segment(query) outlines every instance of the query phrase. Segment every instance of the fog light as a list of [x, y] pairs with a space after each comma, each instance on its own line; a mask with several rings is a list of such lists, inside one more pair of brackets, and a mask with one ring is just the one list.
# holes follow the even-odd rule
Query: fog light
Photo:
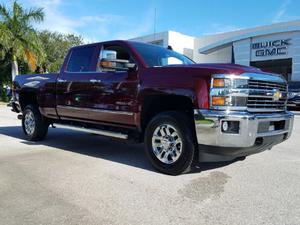
[[239, 121], [222, 121], [221, 126], [221, 131], [225, 133], [238, 134], [239, 132]]
[[228, 122], [227, 121], [223, 121], [222, 126], [222, 130], [226, 132], [228, 129]]

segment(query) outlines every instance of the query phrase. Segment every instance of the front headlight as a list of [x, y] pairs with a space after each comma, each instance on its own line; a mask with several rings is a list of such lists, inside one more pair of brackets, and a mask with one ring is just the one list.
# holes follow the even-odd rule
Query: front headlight
[[237, 76], [239, 75], [219, 74], [213, 76], [211, 81], [210, 98], [210, 107], [213, 109], [220, 109], [224, 110], [229, 109], [234, 110], [242, 110], [246, 109], [247, 103], [248, 91], [247, 93], [248, 82], [248, 78]]

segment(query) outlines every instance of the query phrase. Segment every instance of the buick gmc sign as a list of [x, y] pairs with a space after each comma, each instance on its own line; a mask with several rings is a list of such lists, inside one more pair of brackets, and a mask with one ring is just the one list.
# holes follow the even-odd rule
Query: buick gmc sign
[[265, 41], [253, 43], [251, 44], [251, 48], [254, 52], [255, 50], [255, 56], [257, 57], [272, 56], [283, 55], [287, 55], [288, 53], [288, 46], [291, 45], [290, 41], [291, 41], [290, 37], [289, 39], [280, 39], [269, 41]]

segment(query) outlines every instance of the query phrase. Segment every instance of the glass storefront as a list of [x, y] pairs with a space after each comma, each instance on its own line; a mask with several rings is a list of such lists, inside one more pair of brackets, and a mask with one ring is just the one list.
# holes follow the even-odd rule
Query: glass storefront
[[262, 70], [266, 72], [270, 72], [283, 75], [289, 82], [291, 80], [292, 70], [292, 58], [287, 58], [289, 59], [278, 59], [274, 60], [258, 61], [254, 61], [250, 62], [250, 65], [254, 67], [260, 68]]

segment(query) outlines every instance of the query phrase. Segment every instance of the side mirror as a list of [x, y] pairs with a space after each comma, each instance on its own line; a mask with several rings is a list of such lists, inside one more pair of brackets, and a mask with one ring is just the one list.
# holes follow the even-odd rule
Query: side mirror
[[100, 67], [104, 69], [113, 71], [118, 70], [122, 70], [127, 71], [135, 68], [136, 64], [132, 63], [129, 62], [129, 60], [113, 59], [102, 58], [99, 63], [100, 63]]
[[114, 60], [112, 59], [117, 59], [117, 52], [112, 50], [101, 50], [101, 53], [100, 58], [103, 59], [110, 59]]
[[117, 52], [112, 50], [102, 50], [100, 58], [100, 60], [98, 63], [99, 66], [103, 69], [107, 71], [123, 70], [126, 71], [133, 69], [137, 66], [133, 63], [130, 63], [129, 60], [125, 60], [117, 59]]

